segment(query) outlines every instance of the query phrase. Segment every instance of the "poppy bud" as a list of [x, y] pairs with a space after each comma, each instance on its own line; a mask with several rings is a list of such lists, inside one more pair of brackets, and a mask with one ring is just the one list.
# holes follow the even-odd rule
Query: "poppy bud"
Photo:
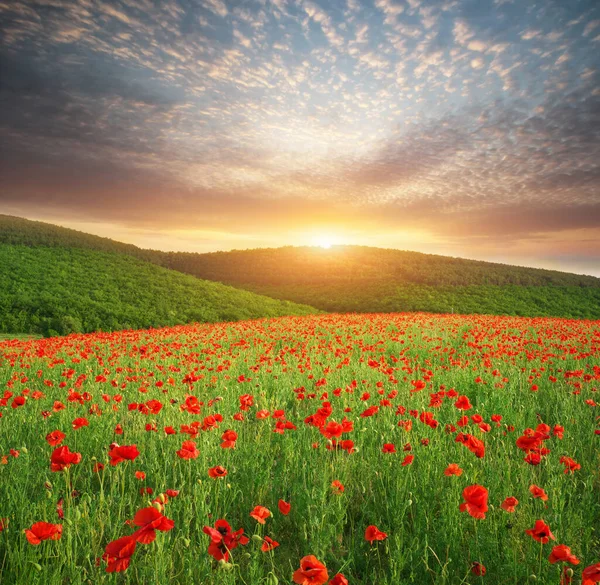
[[252, 537], [252, 541], [253, 540], [256, 542], [262, 543], [263, 539], [260, 535], [256, 534], [255, 533]]
[[266, 583], [268, 584], [266, 585], [278, 585], [279, 582], [278, 579], [275, 574], [271, 572], [271, 573], [268, 574]]
[[51, 482], [47, 481], [44, 483], [44, 487], [48, 490], [52, 490], [53, 487]]
[[35, 569], [39, 572], [41, 572], [42, 568], [38, 563], [32, 562], [31, 563]]
[[166, 500], [165, 495], [166, 494], [162, 493], [160, 495], [159, 493], [158, 499], [160, 500], [161, 504], [164, 504]]
[[226, 571], [230, 571], [233, 569], [233, 565], [231, 563], [227, 562], [223, 559], [222, 558], [219, 562], [218, 560], [219, 568]]
[[161, 503], [156, 501], [151, 504], [151, 505], [160, 512], [162, 513], [163, 507]]
[[27, 448], [25, 447], [21, 447], [20, 451], [24, 454], [27, 454], [28, 452]]
[[191, 543], [190, 539], [186, 538], [182, 538], [183, 542], [186, 548], [190, 548], [189, 547]]
[[246, 552], [244, 553], [243, 553], [242, 557], [246, 559], [250, 559], [251, 558], [251, 554]]
[[571, 578], [572, 577], [574, 573], [573, 569], [569, 567], [569, 568], [566, 569], [566, 573], [567, 577]]

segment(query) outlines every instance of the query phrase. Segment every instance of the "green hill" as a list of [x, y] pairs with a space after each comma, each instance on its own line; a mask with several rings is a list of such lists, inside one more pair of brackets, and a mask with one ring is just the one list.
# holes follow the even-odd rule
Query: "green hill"
[[276, 298], [309, 304], [322, 310], [340, 312], [387, 312], [420, 311], [566, 317], [600, 319], [600, 279], [595, 277], [405, 251], [356, 246], [336, 246], [328, 250], [308, 247], [293, 247], [212, 253], [208, 254], [170, 253], [161, 261], [171, 268], [210, 280], [218, 281]]
[[284, 301], [279, 301], [218, 283], [205, 281], [143, 261], [127, 255], [86, 249], [0, 244], [0, 333], [29, 333], [50, 335], [122, 329], [135, 329], [195, 322], [214, 322], [315, 313], [314, 309]]
[[595, 277], [405, 251], [355, 246], [336, 246], [328, 250], [311, 247], [289, 247], [199, 254], [195, 253], [153, 251], [49, 224], [0, 215], [0, 244], [56, 248], [75, 248], [124, 254], [202, 279], [219, 282], [274, 298], [307, 304], [322, 310], [340, 312], [388, 312], [417, 311], [547, 316], [600, 319], [600, 279]]

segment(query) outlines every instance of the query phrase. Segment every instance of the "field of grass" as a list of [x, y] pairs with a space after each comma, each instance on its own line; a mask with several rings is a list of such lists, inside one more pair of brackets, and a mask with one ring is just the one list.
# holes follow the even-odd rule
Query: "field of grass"
[[[592, 584], [600, 573], [600, 426], [597, 391], [600, 386], [600, 321], [418, 314], [296, 316], [292, 317], [0, 343], [0, 583], [35, 585], [208, 583], [215, 584], [451, 585], [552, 584], [566, 582]], [[552, 532], [544, 539], [542, 520]]]

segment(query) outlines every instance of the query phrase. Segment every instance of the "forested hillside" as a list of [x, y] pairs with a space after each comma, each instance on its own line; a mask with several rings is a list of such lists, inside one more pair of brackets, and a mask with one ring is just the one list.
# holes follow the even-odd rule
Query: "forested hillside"
[[268, 298], [218, 283], [205, 281], [157, 266], [126, 255], [75, 248], [39, 247], [2, 244], [0, 248], [0, 333], [36, 333], [47, 335], [155, 327], [193, 322], [214, 322], [315, 313], [314, 309]]
[[277, 299], [304, 303], [325, 311], [344, 312], [390, 312], [417, 311], [547, 316], [600, 319], [600, 279], [595, 277], [405, 251], [356, 246], [337, 246], [327, 250], [313, 247], [289, 247], [199, 254], [195, 253], [153, 251], [49, 224], [0, 215], [0, 243], [32, 247], [85, 249], [127, 255], [202, 279], [220, 282]]

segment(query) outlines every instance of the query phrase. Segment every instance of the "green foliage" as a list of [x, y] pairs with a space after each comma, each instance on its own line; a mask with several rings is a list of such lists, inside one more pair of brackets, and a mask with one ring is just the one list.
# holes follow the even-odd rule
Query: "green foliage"
[[[135, 246], [43, 223], [0, 215], [0, 243], [59, 248], [76, 248], [124, 254], [203, 279], [219, 282], [274, 298], [308, 304], [321, 310], [337, 312], [388, 312], [419, 311], [534, 316], [551, 316], [600, 319], [600, 279], [594, 277], [405, 251], [355, 246], [336, 246], [329, 250], [307, 247], [291, 247], [210, 253], [206, 254], [144, 250]], [[76, 330], [77, 323], [56, 323], [60, 331]], [[235, 319], [237, 308], [233, 306], [232, 313], [221, 313], [228, 319]], [[18, 331], [19, 316], [11, 315], [16, 322], [11, 330]], [[27, 311], [20, 318], [27, 318]]]
[[264, 297], [217, 283], [202, 281], [193, 277], [159, 267], [127, 255], [81, 249], [36, 247], [1, 245], [0, 250], [0, 331], [7, 333], [31, 333], [49, 336], [73, 333], [155, 327], [193, 322], [213, 322], [314, 313], [314, 309]]

